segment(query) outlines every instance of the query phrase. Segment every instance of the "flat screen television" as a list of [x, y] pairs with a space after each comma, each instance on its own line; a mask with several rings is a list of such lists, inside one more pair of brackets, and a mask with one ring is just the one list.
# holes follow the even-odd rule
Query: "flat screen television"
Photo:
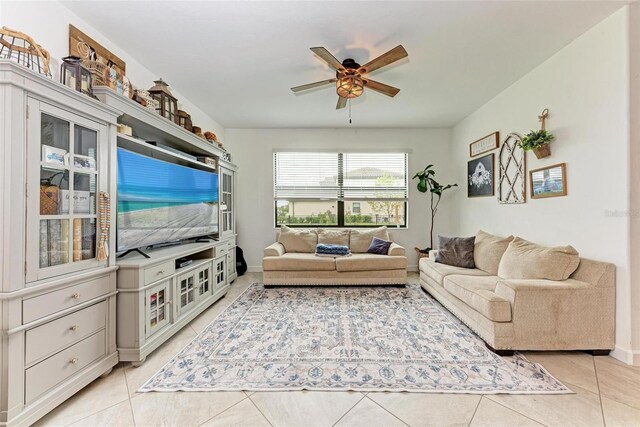
[[218, 174], [156, 159], [126, 150], [118, 147], [117, 154], [117, 252], [218, 233]]

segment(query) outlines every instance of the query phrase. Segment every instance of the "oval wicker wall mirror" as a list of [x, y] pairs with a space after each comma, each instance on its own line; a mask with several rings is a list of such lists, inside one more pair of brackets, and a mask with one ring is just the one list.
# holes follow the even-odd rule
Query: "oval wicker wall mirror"
[[525, 153], [518, 144], [522, 138], [516, 133], [509, 133], [500, 149], [499, 158], [499, 172], [498, 199], [501, 204], [520, 204], [526, 202], [526, 160]]

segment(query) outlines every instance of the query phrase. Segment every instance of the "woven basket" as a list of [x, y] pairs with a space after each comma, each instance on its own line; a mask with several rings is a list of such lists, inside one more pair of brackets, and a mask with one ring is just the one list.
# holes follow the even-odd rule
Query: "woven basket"
[[414, 247], [414, 248], [417, 253], [420, 259], [421, 258], [429, 257], [429, 253], [428, 252], [424, 252], [419, 248], [418, 247]]
[[54, 215], [58, 214], [59, 204], [59, 187], [54, 185], [40, 185], [40, 215]]

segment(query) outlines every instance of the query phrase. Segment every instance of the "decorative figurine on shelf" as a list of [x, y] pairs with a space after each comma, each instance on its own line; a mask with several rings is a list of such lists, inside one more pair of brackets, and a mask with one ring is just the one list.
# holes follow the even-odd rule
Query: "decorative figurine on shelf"
[[152, 98], [159, 102], [159, 110], [160, 115], [179, 125], [178, 116], [177, 99], [172, 94], [169, 89], [169, 85], [161, 79], [154, 81], [155, 85], [149, 89], [149, 93]]
[[61, 70], [60, 74], [61, 82], [62, 83], [71, 88], [93, 97], [92, 82], [92, 74], [90, 70], [83, 65], [80, 57], [74, 56], [69, 56], [62, 59]]
[[207, 141], [213, 143], [218, 143], [217, 137], [214, 132], [208, 131], [204, 133], [204, 136]]

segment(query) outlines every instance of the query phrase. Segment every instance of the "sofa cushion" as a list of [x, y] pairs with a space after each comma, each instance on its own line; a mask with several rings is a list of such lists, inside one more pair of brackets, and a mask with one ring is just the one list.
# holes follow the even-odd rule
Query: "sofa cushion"
[[435, 260], [438, 263], [446, 264], [452, 266], [467, 268], [475, 268], [473, 251], [474, 253], [474, 244], [475, 236], [467, 238], [456, 237], [450, 238], [451, 237], [438, 236], [439, 241], [439, 245]]
[[283, 225], [281, 227], [278, 242], [282, 244], [287, 252], [310, 253], [314, 253], [318, 240], [318, 236], [315, 230], [305, 229], [293, 229]]
[[444, 288], [453, 295], [490, 320], [497, 322], [507, 322], [511, 321], [511, 304], [506, 300], [494, 293], [496, 286], [500, 278], [496, 276], [479, 276], [457, 275], [449, 275], [444, 278]]
[[321, 271], [336, 270], [336, 263], [334, 257], [318, 257], [313, 253], [309, 254], [305, 253], [290, 253], [288, 252], [283, 255], [275, 257], [263, 257], [263, 270], [268, 271]]
[[337, 271], [368, 271], [383, 270], [406, 269], [407, 265], [407, 259], [403, 256], [395, 256], [368, 254], [352, 254], [350, 257], [339, 258], [335, 259]]
[[392, 242], [374, 237], [367, 251], [367, 253], [382, 255], [387, 255]]
[[572, 246], [554, 247], [543, 247], [520, 238], [516, 237], [509, 245], [500, 262], [498, 272], [498, 276], [505, 279], [532, 279], [565, 280], [576, 270], [580, 262], [578, 253]]
[[318, 244], [327, 244], [336, 245], [349, 246], [349, 230], [335, 230], [317, 229], [318, 239]]
[[497, 275], [500, 261], [509, 244], [513, 240], [513, 236], [509, 236], [505, 238], [495, 236], [481, 230], [477, 232], [475, 237], [474, 254], [474, 260], [476, 268], [478, 268], [492, 275]]
[[442, 287], [444, 277], [453, 274], [459, 274], [477, 276], [489, 276], [489, 274], [479, 269], [469, 269], [437, 263], [433, 260], [428, 258], [421, 258], [419, 262], [419, 267], [420, 271], [440, 285]]
[[385, 240], [390, 240], [386, 225], [385, 226], [372, 229], [350, 229], [350, 241], [349, 245], [352, 252], [355, 253], [366, 253], [374, 237], [376, 237]]

